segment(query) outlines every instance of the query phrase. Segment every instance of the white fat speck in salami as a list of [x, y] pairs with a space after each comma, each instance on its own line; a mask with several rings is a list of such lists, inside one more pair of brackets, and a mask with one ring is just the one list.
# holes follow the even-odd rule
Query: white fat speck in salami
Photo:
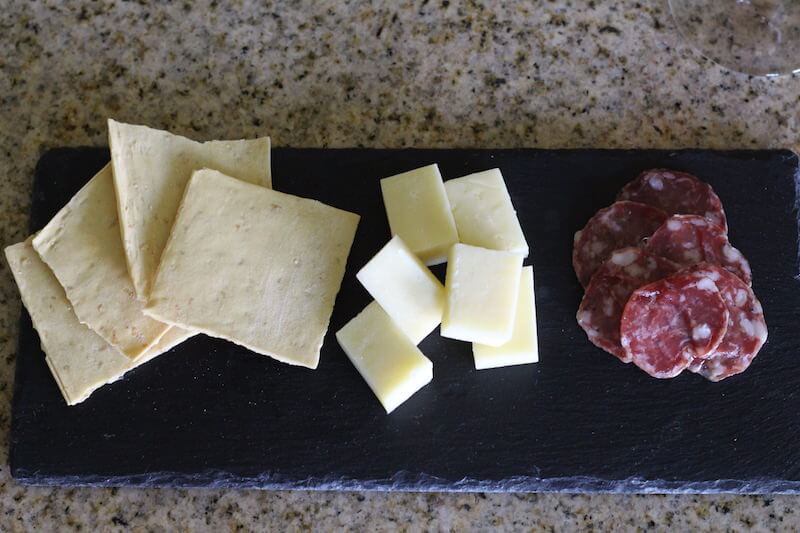
[[671, 276], [637, 289], [630, 297], [623, 311], [620, 326], [621, 342], [627, 357], [637, 366], [652, 376], [658, 378], [670, 378], [677, 375], [691, 364], [694, 358], [703, 358], [714, 352], [722, 341], [728, 328], [729, 314], [719, 290], [707, 290], [708, 285], [715, 286], [712, 280], [682, 271]]
[[729, 313], [728, 323], [726, 333], [716, 350], [705, 359], [696, 359], [689, 365], [689, 370], [700, 374], [712, 381], [718, 381], [742, 372], [747, 369], [767, 339], [767, 327], [761, 305], [751, 288], [730, 272], [716, 265], [703, 264], [691, 268], [689, 272], [702, 279], [714, 279]]
[[692, 336], [693, 340], [697, 341], [701, 341], [709, 338], [711, 334], [711, 328], [706, 324], [699, 324], [694, 327], [692, 331]]
[[693, 225], [697, 226], [704, 227], [708, 226], [709, 222], [704, 218], [699, 216], [695, 217], [693, 217], [689, 219], [690, 223]]
[[608, 259], [615, 250], [630, 246], [638, 246], [643, 239], [651, 235], [668, 217], [664, 212], [652, 206], [634, 202], [623, 201], [615, 203], [597, 212], [576, 235], [573, 252], [573, 264], [577, 277], [584, 287], [588, 286], [593, 274], [602, 263]]
[[711, 292], [715, 292], [718, 291], [717, 285], [715, 284], [713, 280], [707, 277], [700, 277], [697, 282], [696, 285], [699, 289]]
[[659, 169], [652, 169], [644, 172], [624, 187], [618, 196], [617, 200], [626, 200], [638, 202], [654, 206], [664, 211], [668, 214], [694, 214], [704, 217], [722, 228], [727, 233], [727, 222], [722, 203], [717, 195], [709, 185], [690, 174]]
[[667, 224], [667, 228], [672, 231], [676, 231], [680, 229], [681, 225], [679, 221], [674, 219], [669, 219], [666, 224]]
[[612, 253], [610, 260], [617, 266], [629, 266], [638, 258], [643, 256], [637, 249], [633, 248], [627, 248], [619, 250]]
[[719, 265], [736, 275], [748, 285], [752, 283], [752, 275], [749, 263], [742, 253], [731, 245], [725, 232], [719, 227], [696, 215], [676, 215], [669, 218], [646, 242], [645, 248], [649, 253], [665, 257], [684, 266], [690, 266], [704, 262]]
[[585, 293], [577, 314], [578, 323], [583, 328], [591, 342], [600, 348], [614, 355], [624, 362], [630, 362], [621, 343], [620, 334], [620, 321], [624, 307], [632, 292], [641, 286], [671, 275], [681, 267], [666, 259], [651, 255], [637, 247], [629, 247], [615, 251], [608, 260], [597, 269]]
[[659, 191], [663, 190], [664, 186], [663, 180], [661, 178], [658, 174], [651, 174], [648, 180], [650, 187], [655, 190]]
[[747, 291], [743, 289], [737, 289], [735, 295], [735, 304], [738, 308], [744, 306], [747, 301], [748, 297]]

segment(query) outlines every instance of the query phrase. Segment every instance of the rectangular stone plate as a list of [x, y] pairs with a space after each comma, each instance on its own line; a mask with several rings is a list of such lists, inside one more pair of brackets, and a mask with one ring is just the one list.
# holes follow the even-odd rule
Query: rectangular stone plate
[[[67, 408], [48, 369], [26, 312], [22, 312], [13, 407], [10, 471], [23, 483], [58, 485], [216, 486], [271, 488], [479, 491], [754, 492], [800, 492], [800, 284], [797, 279], [796, 155], [785, 151], [412, 150], [322, 149], [279, 149], [274, 151], [274, 189], [313, 198], [363, 216], [317, 371], [286, 365], [221, 340], [198, 336], [99, 391], [81, 405]], [[390, 238], [378, 179], [437, 161], [446, 179], [497, 166], [502, 169], [531, 248], [536, 274], [541, 363], [475, 372], [469, 345], [432, 334], [420, 347], [434, 363], [434, 381], [388, 417], [337, 344], [332, 334], [370, 301], [354, 277], [357, 270]], [[571, 267], [572, 236], [596, 210], [612, 202], [619, 187], [650, 166], [691, 171], [712, 184], [721, 196], [729, 217], [731, 240], [752, 262], [755, 289], [764, 306], [771, 338], [748, 372], [716, 384], [688, 372], [673, 380], [656, 380], [591, 346], [574, 318], [582, 292]], [[107, 149], [68, 149], [50, 151], [42, 158], [35, 177], [31, 230], [38, 230], [108, 159]]]

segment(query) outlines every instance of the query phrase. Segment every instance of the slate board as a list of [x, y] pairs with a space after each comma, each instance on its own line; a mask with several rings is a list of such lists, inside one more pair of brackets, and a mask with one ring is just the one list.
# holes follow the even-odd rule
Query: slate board
[[[11, 474], [23, 483], [63, 485], [217, 486], [272, 488], [479, 491], [800, 492], [800, 334], [800, 285], [797, 280], [796, 156], [790, 152], [458, 150], [328, 150], [276, 149], [273, 158], [275, 189], [313, 198], [363, 215], [317, 371], [284, 365], [224, 341], [198, 336], [100, 391], [77, 407], [67, 408], [49, 372], [27, 313], [22, 313], [13, 407]], [[436, 161], [446, 179], [499, 165], [505, 176], [535, 260], [541, 358], [540, 364], [475, 372], [469, 345], [431, 335], [420, 347], [434, 361], [434, 381], [388, 417], [336, 343], [332, 334], [369, 302], [368, 294], [357, 284], [355, 273], [390, 237], [377, 179]], [[715, 385], [688, 372], [673, 380], [656, 380], [593, 347], [573, 319], [582, 293], [570, 266], [572, 236], [596, 210], [610, 203], [619, 187], [645, 168], [663, 166], [696, 173], [716, 187], [728, 213], [732, 241], [751, 259], [755, 289], [763, 303], [771, 336], [748, 372]], [[43, 156], [35, 177], [31, 230], [38, 230], [109, 158], [105, 149], [57, 149]]]

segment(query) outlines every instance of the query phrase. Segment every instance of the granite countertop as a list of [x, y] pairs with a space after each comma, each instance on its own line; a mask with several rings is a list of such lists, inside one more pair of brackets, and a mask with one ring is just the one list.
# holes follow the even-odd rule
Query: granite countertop
[[[209, 0], [142, 7], [139, 2], [81, 1], [71, 2], [8, 2], [0, 12], [0, 137], [0, 247], [26, 237], [32, 171], [39, 155], [50, 146], [106, 144], [106, 117], [166, 128], [199, 139], [270, 134], [276, 146], [470, 147], [787, 147], [798, 142], [798, 78], [759, 79], [728, 72], [699, 56], [678, 38], [663, 0], [604, 2], [567, 0], [486, 2], [474, 1], [329, 2], [289, 1], [265, 6]], [[0, 261], [0, 530], [53, 529], [60, 523], [86, 530], [108, 530], [276, 528], [288, 522], [292, 529], [357, 527], [454, 529], [491, 527], [544, 529], [733, 528], [796, 529], [798, 497], [684, 496], [327, 493], [200, 490], [61, 489], [22, 487], [9, 478], [7, 459], [9, 416], [20, 300], [5, 262]]]

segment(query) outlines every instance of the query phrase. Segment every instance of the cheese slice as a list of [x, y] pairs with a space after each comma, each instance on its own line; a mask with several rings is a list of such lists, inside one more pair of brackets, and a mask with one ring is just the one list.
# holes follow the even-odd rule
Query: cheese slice
[[527, 266], [522, 268], [519, 288], [519, 294], [512, 336], [510, 340], [500, 346], [495, 347], [479, 344], [473, 344], [473, 353], [476, 370], [538, 362], [538, 347], [535, 302], [533, 267]]
[[108, 120], [109, 139], [123, 243], [131, 278], [139, 299], [146, 300], [163, 250], [172, 226], [186, 185], [194, 171], [203, 168], [212, 168], [238, 179], [271, 188], [270, 159], [270, 141], [268, 137], [248, 140], [198, 142], [163, 131]]
[[231, 178], [213, 170], [206, 169], [195, 172], [188, 185], [168, 243], [164, 251], [145, 313], [167, 323], [228, 340], [287, 363], [316, 369], [320, 350], [343, 277], [347, 259], [359, 219], [357, 215], [310, 200], [278, 192]]
[[509, 341], [512, 335], [519, 291], [519, 285], [523, 258], [520, 254], [493, 250], [456, 243], [450, 252], [446, 276], [446, 304], [441, 329], [441, 336], [492, 346], [499, 346]]
[[135, 361], [123, 355], [88, 327], [78, 320], [59, 282], [35, 251], [30, 238], [26, 241], [5, 248], [5, 254], [20, 292], [22, 300], [30, 315], [34, 327], [38, 332], [42, 348], [46, 355], [45, 359], [58, 386], [68, 405], [74, 405], [83, 401], [95, 390], [103, 385], [117, 380], [127, 371], [153, 358], [182, 340], [177, 333], [168, 333], [152, 348]]
[[395, 236], [357, 273], [356, 277], [401, 330], [417, 345], [438, 326], [441, 321], [444, 306], [445, 294], [444, 287], [425, 265], [410, 251], [399, 236]]
[[500, 170], [497, 168], [446, 181], [444, 185], [454, 217], [460, 242], [489, 249], [511, 251], [527, 257], [529, 249]]
[[433, 379], [433, 365], [395, 324], [386, 312], [376, 302], [372, 302], [361, 312], [336, 333], [338, 343], [389, 414]]
[[383, 198], [392, 235], [399, 235], [410, 249], [414, 253], [428, 266], [445, 262], [451, 246], [458, 241], [457, 231], [438, 166], [434, 164], [380, 180]]
[[143, 303], [137, 299], [133, 285], [128, 274], [126, 261], [120, 235], [111, 165], [107, 165], [78, 192], [33, 239], [33, 246], [63, 287], [78, 319], [97, 333], [107, 342], [132, 359], [138, 358], [164, 335], [170, 326], [143, 315]]

